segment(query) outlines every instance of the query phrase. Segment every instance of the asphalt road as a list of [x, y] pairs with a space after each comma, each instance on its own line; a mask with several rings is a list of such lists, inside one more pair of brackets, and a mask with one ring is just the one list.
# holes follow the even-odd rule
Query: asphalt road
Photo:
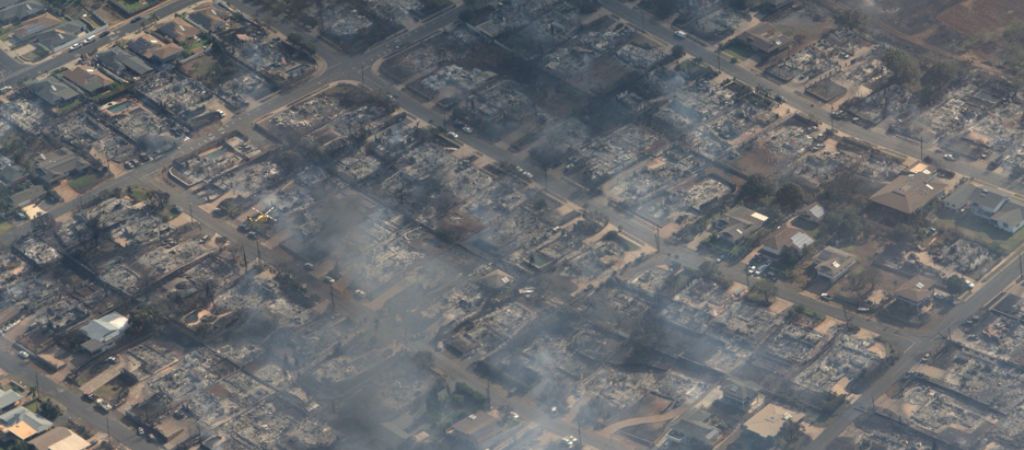
[[[851, 320], [854, 324], [876, 332], [892, 344], [905, 347], [896, 362], [865, 390], [856, 401], [844, 407], [828, 423], [826, 428], [808, 448], [812, 450], [825, 450], [837, 436], [859, 416], [873, 407], [875, 399], [900, 379], [918, 362], [924, 353], [934, 351], [951, 329], [977, 313], [1022, 275], [1016, 262], [1020, 250], [1010, 255], [1002, 266], [961, 303], [947, 314], [921, 329], [898, 329], [854, 316]], [[660, 26], [645, 13], [634, 9], [616, 0], [600, 0], [603, 6], [644, 31], [663, 40], [681, 45], [687, 52], [713, 64], [718, 64], [723, 72], [750, 86], [758, 86], [782, 97], [789, 106], [822, 123], [830, 123], [831, 112], [801, 94], [789, 90], [725, 59], [719, 59], [715, 53], [692, 39], [676, 39], [672, 30]], [[915, 158], [921, 157], [920, 145], [900, 138], [878, 133], [848, 122], [836, 121], [835, 128], [839, 131], [875, 146]], [[780, 284], [779, 296], [837, 317], [842, 317], [841, 311], [822, 302], [810, 299]], [[995, 174], [956, 164], [955, 171], [1004, 189], [1008, 180]], [[738, 274], [729, 272], [726, 274], [735, 280]]]
[[39, 372], [38, 367], [26, 360], [19, 359], [15, 355], [16, 351], [7, 344], [0, 354], [0, 367], [15, 378], [19, 379], [29, 386], [33, 386], [38, 380], [38, 391], [42, 396], [51, 398], [63, 406], [65, 410], [65, 416], [85, 425], [97, 432], [107, 433], [108, 428], [115, 441], [132, 449], [155, 449], [159, 448], [139, 437], [134, 430], [126, 425], [121, 421], [122, 415], [114, 410], [105, 416], [93, 409], [92, 404], [84, 402], [81, 398], [81, 392], [74, 388], [59, 384]]
[[[84, 54], [94, 51], [102, 46], [119, 39], [121, 35], [136, 31], [143, 27], [145, 20], [133, 23], [126, 20], [107, 27], [111, 34], [102, 38], [98, 38], [93, 42], [75, 50], [65, 49], [35, 64], [19, 63], [0, 51], [0, 68], [2, 72], [2, 80], [4, 84], [11, 85], [29, 81], [43, 74], [62, 66], [79, 58]], [[198, 1], [199, 0], [171, 0], [160, 4], [140, 14], [144, 17], [155, 14], [159, 17], [165, 17]], [[103, 30], [98, 30], [95, 34], [99, 34]], [[6, 62], [4, 58], [11, 61]]]
[[[197, 136], [174, 151], [118, 178], [105, 180], [81, 198], [83, 202], [106, 189], [140, 184], [163, 188], [171, 193], [173, 202], [183, 208], [198, 201], [193, 194], [175, 186], [161, 186], [155, 181], [174, 159], [187, 155], [234, 131], [252, 132], [252, 124], [262, 117], [316, 92], [334, 81], [361, 80], [374, 89], [392, 94], [400, 106], [421, 119], [442, 125], [446, 119], [366, 69], [375, 61], [395, 49], [397, 44], [416, 42], [452, 23], [461, 9], [455, 8], [438, 15], [420, 27], [393, 37], [358, 56], [346, 55], [322, 41], [316, 41], [317, 53], [323, 64], [315, 75], [298, 86], [270, 96], [257, 106], [230, 119], [212, 133]], [[856, 316], [851, 319], [855, 324], [879, 333], [888, 341], [906, 349], [892, 367], [867, 389], [858, 401], [840, 411], [811, 448], [823, 448], [865, 409], [869, 408], [873, 400], [906, 372], [932, 345], [939, 342], [941, 334], [977, 312], [1016, 278], [1016, 265], [1008, 264], [960, 305], [935, 324], [922, 331], [896, 329]], [[633, 237], [651, 244], [655, 227], [643, 219], [589, 199], [589, 194], [556, 173], [545, 177], [538, 183], [554, 196], [566, 199], [577, 199], [587, 210], [600, 212]], [[721, 69], [747, 84], [772, 89], [793, 107], [826, 124], [830, 113], [801, 95], [784, 89], [742, 68], [723, 60]], [[72, 415], [80, 415], [99, 431], [105, 429], [105, 420], [72, 393], [53, 382], [40, 377], [40, 390], [67, 405]], [[894, 149], [909, 156], [918, 156], [918, 147], [900, 139], [871, 132], [855, 125], [838, 123], [839, 130], [872, 144]], [[551, 431], [560, 434], [577, 434], [574, 426], [550, 418], [522, 399], [501, 396], [500, 400], [517, 409], [524, 418], [537, 421]], [[650, 34], [670, 42], [674, 40], [671, 31], [645, 19], [644, 15], [616, 1], [602, 0], [604, 6]], [[541, 173], [521, 154], [511, 153], [471, 135], [463, 134], [460, 139], [496, 160], [522, 165], [536, 174]], [[6, 84], [32, 78], [77, 58], [78, 52], [68, 52], [34, 66], [25, 67], [5, 77]], [[192, 212], [203, 225], [241, 245], [251, 245], [229, 224], [196, 209]], [[780, 286], [780, 296], [823, 313], [839, 317], [843, 312], [834, 306], [809, 298], [794, 290]], [[484, 382], [455, 361], [446, 357], [438, 359], [440, 368], [479, 389], [486, 389]], [[0, 352], [0, 366], [27, 380], [34, 376], [34, 370], [8, 353]], [[690, 53], [709, 61], [715, 61], [715, 53], [687, 39], [679, 43]], [[683, 248], [674, 247], [665, 251], [686, 264], [698, 265], [703, 258]], [[163, 4], [154, 11], [163, 16], [190, 4], [195, 0], [178, 0]], [[133, 430], [111, 420], [111, 431], [120, 440], [136, 439]], [[26, 223], [0, 237], [0, 245], [8, 245], [29, 230]], [[620, 448], [615, 441], [585, 434], [585, 440], [604, 448]], [[275, 264], [296, 263], [289, 257], [270, 250], [264, 253], [266, 259]], [[79, 201], [53, 206], [48, 212], [56, 216], [72, 210]], [[142, 25], [126, 23], [114, 29], [122, 33], [133, 31]], [[116, 32], [80, 51], [88, 51], [121, 34]], [[735, 271], [726, 273], [732, 278], [744, 277]], [[144, 442], [130, 445], [134, 448], [146, 448]], [[238, 4], [244, 10], [250, 9], [244, 4]]]
[[[682, 46], [686, 52], [707, 62], [741, 82], [750, 86], [759, 87], [783, 98], [788, 105], [800, 111], [805, 116], [824, 124], [833, 123], [831, 119], [831, 109], [802, 94], [788, 89], [773, 81], [731, 62], [729, 57], [722, 57], [693, 38], [680, 39], [674, 36], [673, 31], [660, 25], [645, 12], [632, 8], [617, 0], [599, 0], [603, 7], [630, 22], [639, 29], [666, 42]], [[921, 158], [922, 154], [920, 143], [866, 129], [850, 122], [836, 120], [833, 127], [838, 131], [891, 153], [913, 158]], [[933, 156], [933, 164], [967, 176], [1001, 190], [1010, 190], [1014, 195], [1024, 192], [1019, 183], [1012, 184], [1006, 177], [962, 163], [949, 163], [936, 157], [936, 148], [933, 143], [925, 142], [924, 156]]]

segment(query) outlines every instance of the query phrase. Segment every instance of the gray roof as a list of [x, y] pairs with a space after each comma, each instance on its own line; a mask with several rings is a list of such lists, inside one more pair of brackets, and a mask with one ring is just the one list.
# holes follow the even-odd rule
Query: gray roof
[[70, 151], [61, 149], [45, 153], [40, 155], [36, 162], [37, 172], [51, 182], [56, 181], [83, 169], [89, 167], [89, 163], [81, 157]]
[[33, 0], [19, 3], [0, 9], [0, 23], [16, 23], [46, 11], [47, 7], [41, 3]]
[[64, 22], [51, 29], [40, 34], [35, 39], [37, 45], [51, 51], [76, 39], [79, 33], [86, 31], [88, 28], [84, 23], [78, 20], [71, 20], [73, 21]]
[[1024, 222], [1024, 207], [1014, 202], [1007, 202], [997, 213], [993, 214], [992, 219], [999, 222], [1015, 226], [1023, 222]]
[[64, 81], [51, 77], [34, 84], [30, 88], [34, 94], [41, 98], [45, 102], [51, 106], [60, 104], [74, 99], [78, 97], [79, 93]]
[[21, 394], [12, 390], [0, 390], [0, 410], [5, 410], [13, 405], [22, 398]]
[[105, 342], [117, 337], [127, 326], [127, 317], [115, 312], [114, 312], [90, 322], [82, 328], [82, 332], [86, 334], [91, 340]]
[[0, 415], [0, 423], [10, 426], [20, 422], [25, 422], [37, 432], [42, 432], [52, 427], [53, 423], [22, 406], [20, 406]]
[[835, 277], [842, 275], [851, 267], [856, 264], [857, 260], [856, 256], [848, 252], [829, 246], [824, 249], [815, 257], [816, 269], [818, 273], [826, 276]]
[[943, 203], [949, 207], [955, 209], [960, 209], [970, 205], [974, 193], [977, 189], [975, 186], [969, 183], [964, 183], [959, 186], [951, 193], [943, 199]]
[[142, 58], [120, 47], [114, 47], [109, 51], [101, 53], [97, 56], [100, 63], [109, 70], [117, 74], [123, 74], [127, 71], [135, 75], [143, 75], [153, 70]]
[[971, 197], [971, 202], [986, 211], [995, 211], [1000, 209], [1008, 199], [1001, 195], [982, 189], [976, 189]]

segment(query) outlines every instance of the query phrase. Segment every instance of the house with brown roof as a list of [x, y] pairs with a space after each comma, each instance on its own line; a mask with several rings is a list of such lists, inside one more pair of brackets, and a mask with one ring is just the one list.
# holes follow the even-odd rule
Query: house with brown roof
[[95, 68], [89, 67], [77, 67], [62, 74], [63, 78], [81, 90], [89, 94], [95, 94], [108, 88], [114, 84], [114, 81]]
[[151, 35], [147, 34], [140, 37], [128, 44], [127, 48], [141, 57], [151, 63], [162, 64], [172, 62], [182, 55], [184, 51], [182, 47], [174, 43], [166, 43]]
[[29, 443], [39, 450], [85, 450], [93, 444], [70, 429], [63, 427], [55, 427], [29, 441]]
[[788, 47], [793, 41], [792, 37], [781, 32], [772, 25], [768, 23], [761, 23], [742, 34], [738, 39], [753, 49], [766, 54], [772, 54]]
[[897, 177], [871, 196], [871, 201], [875, 203], [905, 214], [914, 214], [944, 192], [946, 184], [936, 179], [928, 173], [924, 172], [916, 174], [905, 174]]
[[893, 293], [896, 300], [904, 302], [918, 309], [926, 307], [931, 301], [934, 295], [933, 294], [934, 281], [927, 277], [919, 275], [906, 281], [897, 288]]
[[164, 23], [156, 28], [156, 32], [162, 36], [178, 44], [183, 45], [187, 43], [198, 36], [202, 32], [199, 28], [179, 18], [175, 18], [172, 20]]
[[723, 217], [716, 222], [715, 226], [719, 232], [719, 237], [731, 242], [736, 242], [749, 237], [763, 226], [769, 217], [744, 206], [737, 206], [724, 213]]

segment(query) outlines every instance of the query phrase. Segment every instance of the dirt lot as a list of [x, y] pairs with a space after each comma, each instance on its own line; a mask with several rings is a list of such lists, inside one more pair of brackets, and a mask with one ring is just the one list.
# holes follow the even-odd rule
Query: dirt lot
[[960, 3], [950, 7], [940, 13], [937, 18], [946, 25], [964, 34], [974, 36], [988, 35], [1017, 22], [1024, 21], [1024, 5], [1018, 0], [965, 0]]

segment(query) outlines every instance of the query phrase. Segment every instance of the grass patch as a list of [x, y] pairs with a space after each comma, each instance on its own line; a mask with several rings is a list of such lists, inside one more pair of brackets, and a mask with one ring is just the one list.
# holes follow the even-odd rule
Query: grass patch
[[1006, 255], [1024, 243], [1024, 229], [1020, 230], [1012, 235], [992, 225], [985, 220], [970, 213], [964, 213], [958, 214], [947, 211], [938, 213], [935, 220], [936, 227], [941, 229], [955, 231], [970, 239], [989, 246], [998, 246]]
[[203, 40], [199, 38], [194, 38], [184, 45], [183, 48], [186, 53], [190, 55], [206, 47], [207, 43]]
[[38, 413], [39, 409], [40, 403], [38, 399], [35, 399], [31, 401], [22, 405], [22, 406], [31, 411], [34, 413]]
[[733, 40], [721, 49], [722, 55], [731, 59], [734, 58], [738, 60], [748, 59], [759, 60], [759, 56], [756, 51], [744, 44], [735, 40]]
[[9, 231], [13, 228], [14, 228], [14, 224], [13, 224], [9, 222], [0, 222], [0, 235], [1, 235]]
[[147, 8], [152, 4], [147, 0], [112, 0], [112, 2], [126, 13], [130, 14], [134, 14], [142, 10]]
[[133, 186], [128, 188], [127, 193], [130, 197], [137, 202], [141, 202], [146, 200], [148, 192], [147, 190], [137, 186]]
[[69, 186], [77, 192], [80, 193], [84, 193], [96, 185], [100, 179], [98, 175], [90, 173], [80, 176], [69, 181]]
[[168, 204], [158, 214], [164, 222], [169, 222], [181, 214], [181, 211], [176, 206]]
[[56, 115], [62, 115], [76, 108], [81, 104], [81, 98], [76, 98], [69, 103], [60, 107], [56, 109]]

